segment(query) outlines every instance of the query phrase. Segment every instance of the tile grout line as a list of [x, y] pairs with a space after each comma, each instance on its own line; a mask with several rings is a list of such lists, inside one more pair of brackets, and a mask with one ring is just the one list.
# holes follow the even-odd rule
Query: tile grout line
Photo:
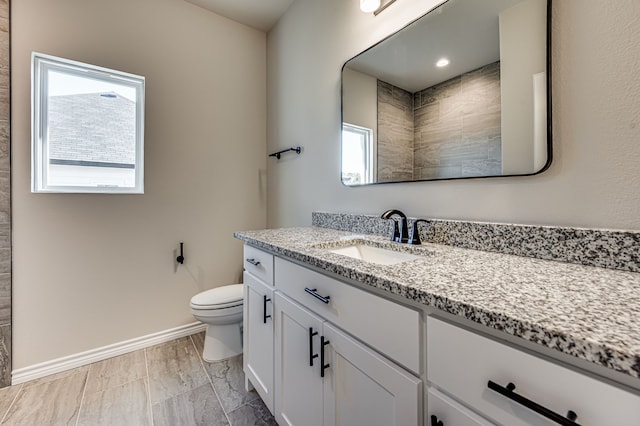
[[88, 381], [89, 381], [89, 377], [93, 364], [90, 364], [88, 368], [84, 383], [82, 395], [79, 407], [78, 408], [78, 413], [77, 418], [75, 424], [78, 426], [79, 424], [80, 417], [82, 408], [86, 393]]
[[193, 337], [193, 335], [189, 335], [189, 338], [198, 356], [200, 363], [209, 382], [218, 401], [228, 423], [231, 426], [231, 422], [229, 416], [215, 387], [209, 373], [204, 365], [204, 361], [201, 354], [195, 344]]
[[147, 392], [148, 402], [148, 407], [147, 409], [149, 418], [152, 426], [154, 426], [154, 420], [153, 416], [152, 403], [150, 389], [150, 381], [148, 361], [147, 354], [147, 348], [144, 348], [145, 367], [146, 375], [146, 384], [145, 382]]
[[23, 391], [24, 387], [24, 383], [22, 383], [21, 385], [20, 383], [20, 388], [13, 399], [7, 410], [4, 414], [0, 420], [0, 425], [5, 420], [11, 409], [14, 405], [20, 395]]

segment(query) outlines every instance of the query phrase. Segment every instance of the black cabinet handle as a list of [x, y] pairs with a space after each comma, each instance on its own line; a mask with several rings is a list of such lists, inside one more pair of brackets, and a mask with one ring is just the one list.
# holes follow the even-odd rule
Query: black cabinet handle
[[327, 297], [322, 296], [316, 292], [317, 290], [316, 288], [312, 289], [305, 287], [305, 292], [306, 292], [311, 295], [320, 300], [326, 304], [328, 304], [330, 300], [330, 296], [325, 296]]
[[271, 302], [271, 298], [268, 298], [267, 295], [263, 295], [263, 323], [266, 324], [268, 318], [271, 318], [271, 315], [267, 315], [267, 302]]
[[317, 333], [319, 332], [314, 332], [312, 327], [310, 327], [309, 330], [309, 358], [310, 366], [313, 367], [313, 365], [314, 359], [318, 357], [318, 354], [313, 354], [313, 337], [319, 334]]
[[489, 389], [493, 390], [510, 399], [549, 419], [561, 425], [570, 426], [580, 426], [575, 421], [578, 417], [576, 413], [570, 410], [565, 417], [552, 411], [545, 407], [540, 405], [535, 402], [515, 393], [514, 391], [516, 387], [513, 383], [509, 383], [506, 387], [503, 387], [490, 380], [489, 380], [487, 385]]
[[325, 369], [329, 368], [331, 364], [325, 364], [325, 346], [329, 344], [330, 342], [329, 340], [325, 340], [325, 336], [321, 336], [320, 360], [321, 364], [321, 373], [320, 375], [323, 379], [325, 374]]
[[438, 420], [437, 416], [433, 415], [432, 414], [430, 418], [431, 420], [431, 426], [443, 426], [443, 422], [440, 420]]
[[254, 258], [247, 258], [246, 261], [251, 264], [255, 266], [256, 266], [260, 265], [260, 261], [259, 261]]

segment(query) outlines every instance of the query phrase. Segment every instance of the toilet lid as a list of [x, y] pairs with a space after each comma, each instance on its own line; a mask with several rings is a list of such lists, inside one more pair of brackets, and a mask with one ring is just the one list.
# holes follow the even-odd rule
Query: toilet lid
[[233, 306], [243, 302], [243, 284], [233, 284], [231, 285], [227, 285], [212, 289], [199, 293], [192, 297], [191, 301], [191, 305], [200, 306], [218, 306], [216, 307]]

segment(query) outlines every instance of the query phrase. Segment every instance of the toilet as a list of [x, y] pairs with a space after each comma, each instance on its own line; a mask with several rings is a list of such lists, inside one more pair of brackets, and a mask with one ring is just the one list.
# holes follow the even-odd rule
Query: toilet
[[195, 295], [190, 302], [191, 312], [197, 320], [207, 324], [203, 355], [203, 359], [208, 362], [213, 362], [233, 357], [242, 353], [242, 345], [241, 328], [243, 316], [243, 284], [232, 284], [208, 290]]

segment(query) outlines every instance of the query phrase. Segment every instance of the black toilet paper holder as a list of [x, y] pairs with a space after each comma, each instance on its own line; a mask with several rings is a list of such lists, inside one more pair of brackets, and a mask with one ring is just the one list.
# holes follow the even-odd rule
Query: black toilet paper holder
[[183, 249], [184, 243], [182, 242], [180, 242], [180, 254], [181, 255], [177, 256], [176, 261], [181, 264], [183, 264], [185, 259], [184, 257], [184, 253]]

